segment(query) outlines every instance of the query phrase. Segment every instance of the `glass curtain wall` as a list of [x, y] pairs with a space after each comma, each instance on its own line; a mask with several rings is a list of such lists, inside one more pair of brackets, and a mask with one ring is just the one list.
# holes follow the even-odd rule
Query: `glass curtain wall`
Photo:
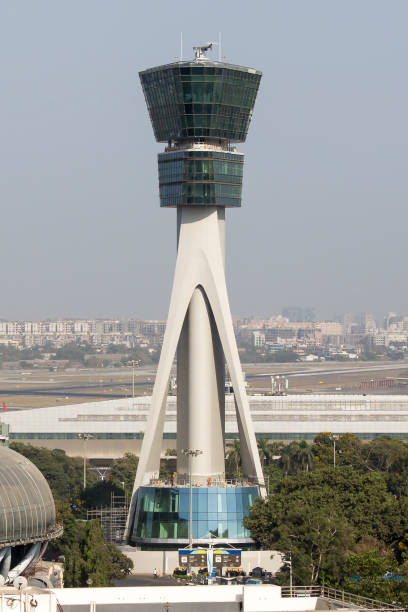
[[161, 206], [164, 207], [195, 204], [234, 207], [241, 206], [242, 182], [244, 155], [212, 151], [177, 151], [158, 155], [159, 170], [159, 182]]
[[242, 143], [246, 138], [261, 77], [261, 72], [242, 67], [229, 66], [224, 64], [200, 66], [188, 63], [182, 63], [152, 69], [139, 73], [157, 141], [162, 142], [189, 137], [218, 138]]
[[[249, 508], [259, 495], [258, 487], [228, 487], [220, 488], [193, 488], [193, 539], [207, 539], [212, 537], [227, 538], [231, 541], [250, 538], [250, 533], [242, 525], [242, 520], [249, 512]], [[140, 487], [139, 496], [134, 524], [133, 539], [188, 539], [189, 509], [189, 488], [166, 488]]]

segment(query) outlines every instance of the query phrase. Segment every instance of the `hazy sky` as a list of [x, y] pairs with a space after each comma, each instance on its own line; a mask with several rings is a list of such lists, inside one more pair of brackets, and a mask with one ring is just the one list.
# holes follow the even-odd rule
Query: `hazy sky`
[[179, 35], [183, 31], [185, 57], [192, 57], [191, 45], [217, 39], [221, 30], [225, 60], [263, 70], [263, 77], [247, 142], [239, 147], [245, 156], [243, 208], [227, 212], [227, 276], [232, 312], [237, 315], [269, 315], [288, 305], [314, 306], [321, 318], [345, 311], [408, 311], [407, 279], [408, 163], [407, 0], [251, 0], [182, 1], [176, 0], [0, 0], [0, 193], [1, 215], [0, 248], [0, 318], [39, 318], [63, 316], [107, 316], [166, 317], [175, 261], [176, 211], [159, 208], [156, 153], [163, 148], [155, 142], [138, 78], [139, 70], [173, 61], [179, 52]]

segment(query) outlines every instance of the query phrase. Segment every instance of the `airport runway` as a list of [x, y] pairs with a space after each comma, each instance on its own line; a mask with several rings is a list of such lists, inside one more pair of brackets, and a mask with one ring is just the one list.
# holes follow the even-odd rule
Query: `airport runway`
[[296, 377], [317, 376], [321, 377], [331, 375], [351, 374], [376, 371], [385, 371], [390, 370], [394, 371], [399, 369], [404, 370], [408, 370], [408, 363], [396, 363], [384, 365], [379, 365], [361, 366], [348, 368], [346, 367], [342, 368], [324, 369], [309, 369], [293, 371], [272, 371], [265, 373], [249, 373], [246, 375], [246, 379], [252, 379], [268, 377], [276, 375], [281, 375], [289, 377]]

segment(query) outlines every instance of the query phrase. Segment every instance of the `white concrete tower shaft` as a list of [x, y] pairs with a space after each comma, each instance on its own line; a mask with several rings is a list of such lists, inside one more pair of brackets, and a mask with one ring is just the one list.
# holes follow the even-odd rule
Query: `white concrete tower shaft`
[[[203, 451], [192, 462], [192, 475], [194, 479], [205, 483], [208, 479], [225, 480], [224, 442], [225, 422], [225, 371], [223, 350], [212, 311], [205, 290], [198, 285], [194, 290], [185, 316], [177, 352], [177, 473], [179, 478], [189, 478], [189, 459], [182, 451], [187, 448]], [[185, 235], [188, 231], [180, 231], [183, 223], [190, 223], [193, 217], [196, 224], [202, 223], [204, 232], [217, 231], [218, 235], [215, 239], [221, 246], [222, 267], [225, 261], [224, 236], [224, 224], [225, 212], [223, 208], [203, 207], [181, 207], [178, 211], [178, 236]], [[212, 225], [205, 222], [209, 215], [217, 216], [217, 223]], [[215, 240], [207, 234], [206, 240], [211, 244]]]

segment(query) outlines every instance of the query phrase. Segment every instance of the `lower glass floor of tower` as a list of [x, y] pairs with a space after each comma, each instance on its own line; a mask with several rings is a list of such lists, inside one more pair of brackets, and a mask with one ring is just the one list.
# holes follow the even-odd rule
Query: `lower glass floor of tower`
[[[220, 544], [236, 544], [245, 548], [253, 544], [250, 534], [242, 525], [243, 518], [249, 514], [249, 508], [260, 494], [258, 486], [227, 486], [223, 487], [192, 487], [192, 536], [195, 543], [205, 543], [215, 539]], [[174, 544], [175, 548], [188, 544], [189, 530], [190, 487], [143, 486], [139, 488], [134, 518], [130, 536], [130, 543], [137, 546], [157, 548], [168, 548]]]

